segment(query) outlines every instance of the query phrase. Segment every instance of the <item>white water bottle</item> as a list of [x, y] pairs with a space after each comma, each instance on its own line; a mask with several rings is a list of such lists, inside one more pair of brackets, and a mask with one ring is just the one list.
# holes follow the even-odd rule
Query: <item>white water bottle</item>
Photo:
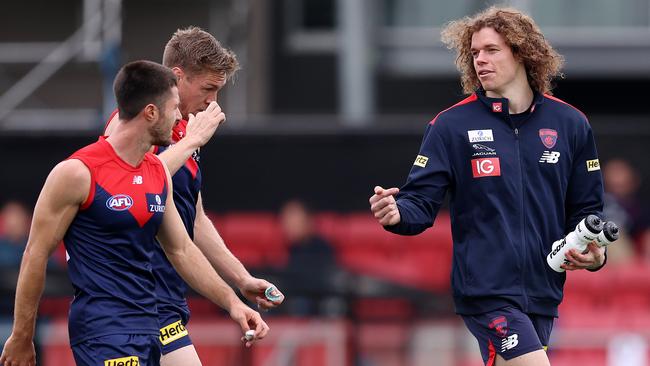
[[615, 241], [619, 239], [619, 228], [613, 221], [609, 221], [604, 223], [602, 232], [597, 236], [595, 240], [596, 244], [600, 247], [604, 247], [609, 245]]
[[553, 243], [552, 250], [547, 257], [547, 263], [555, 272], [564, 272], [565, 270], [559, 266], [570, 263], [565, 259], [565, 253], [571, 249], [575, 249], [581, 253], [585, 251], [589, 243], [596, 240], [603, 228], [603, 222], [597, 215], [589, 215], [578, 223], [575, 230], [566, 235], [567, 236]]

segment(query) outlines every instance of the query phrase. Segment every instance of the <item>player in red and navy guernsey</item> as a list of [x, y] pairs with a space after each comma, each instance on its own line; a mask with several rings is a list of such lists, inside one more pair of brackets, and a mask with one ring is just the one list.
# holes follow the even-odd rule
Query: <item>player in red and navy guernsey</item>
[[[181, 111], [183, 118], [173, 129], [173, 145], [156, 147], [156, 151], [172, 173], [174, 186], [173, 197], [187, 231], [220, 275], [236, 286], [245, 297], [265, 310], [279, 305], [283, 299], [273, 302], [265, 298], [264, 290], [271, 285], [268, 281], [252, 277], [241, 263], [228, 249], [204, 211], [201, 196], [200, 148], [209, 141], [218, 126], [226, 119], [216, 101], [218, 93], [239, 67], [235, 55], [223, 46], [210, 34], [196, 27], [176, 31], [166, 45], [163, 57], [163, 64], [172, 69], [177, 76]], [[186, 327], [190, 314], [185, 297], [187, 286], [168, 261], [162, 250], [157, 250], [152, 263], [157, 282], [156, 291], [160, 324], [160, 340], [162, 344], [162, 365], [183, 365], [192, 366], [201, 364]], [[110, 135], [118, 118], [114, 114], [107, 124], [105, 134]], [[172, 328], [181, 329], [173, 336], [169, 336]]]
[[[570, 105], [549, 95], [551, 79], [560, 74], [561, 58], [547, 42], [531, 18], [514, 9], [490, 8], [474, 16], [450, 23], [443, 33], [443, 41], [458, 52], [457, 65], [461, 72], [464, 91], [471, 96], [439, 114], [428, 126], [420, 150], [405, 184], [401, 189], [376, 187], [370, 202], [372, 213], [388, 231], [403, 235], [416, 235], [431, 226], [447, 192], [450, 196], [450, 210], [454, 247], [453, 253], [452, 286], [456, 310], [476, 338], [486, 365], [531, 366], [549, 366], [550, 362], [545, 351], [563, 293], [565, 274], [556, 272], [547, 265], [546, 256], [551, 250], [552, 243], [574, 229], [579, 221], [590, 214], [600, 215], [603, 207], [603, 185], [592, 131], [585, 116]], [[565, 256], [570, 263], [562, 267], [568, 270], [597, 270], [605, 264], [605, 252], [592, 242], [584, 255], [573, 250]]]
[[148, 152], [153, 144], [169, 144], [172, 127], [180, 117], [177, 78], [168, 68], [153, 62], [137, 61], [125, 65], [116, 76], [114, 87], [121, 118], [112, 135], [82, 149], [54, 168], [48, 177], [36, 205], [29, 239], [24, 255], [17, 286], [14, 326], [0, 360], [5, 366], [32, 365], [36, 364], [33, 341], [35, 322], [39, 299], [43, 289], [47, 260], [62, 238], [69, 254], [69, 274], [75, 293], [69, 316], [69, 336], [77, 365], [160, 365], [159, 327], [156, 296], [156, 281], [152, 272], [152, 259], [159, 242], [170, 261], [187, 282], [211, 300], [228, 311], [244, 331], [253, 328], [263, 337], [269, 329], [257, 312], [242, 303], [233, 291], [218, 275], [188, 236], [169, 192], [173, 188], [170, 174], [158, 157]]

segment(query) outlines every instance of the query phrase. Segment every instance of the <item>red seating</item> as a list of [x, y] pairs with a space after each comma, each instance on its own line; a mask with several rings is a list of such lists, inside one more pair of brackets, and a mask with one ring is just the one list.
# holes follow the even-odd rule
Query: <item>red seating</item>
[[277, 219], [275, 215], [271, 213], [234, 213], [222, 217], [220, 221], [216, 225], [221, 235], [226, 242], [229, 248], [244, 264], [255, 267], [268, 266], [274, 266], [281, 267], [285, 265], [287, 260], [287, 252], [281, 230], [278, 225]]
[[188, 306], [191, 312], [192, 318], [215, 318], [222, 317], [227, 315], [222, 309], [215, 304], [206, 299], [202, 297], [196, 297], [188, 297], [187, 300]]
[[369, 213], [346, 215], [337, 236], [340, 240], [338, 246], [340, 260], [345, 267], [357, 272], [364, 273], [396, 282], [408, 286], [431, 290], [445, 290], [449, 288], [451, 263], [451, 255], [452, 243], [448, 216], [442, 214], [434, 227], [417, 236], [401, 236], [390, 233], [383, 229]]
[[333, 245], [337, 245], [340, 241], [340, 237], [342, 232], [341, 228], [347, 224], [345, 221], [344, 216], [340, 214], [332, 212], [322, 212], [314, 216], [314, 220], [315, 230], [319, 233], [326, 239], [330, 241]]
[[414, 313], [413, 305], [408, 301], [404, 299], [394, 298], [365, 298], [363, 299], [359, 299], [354, 305], [354, 312], [357, 320], [363, 321], [366, 320], [384, 320], [388, 319], [395, 320], [410, 320]]
[[[336, 214], [331, 211], [315, 215], [315, 224], [317, 231], [330, 241], [335, 248], [341, 265], [351, 271], [371, 275], [408, 286], [429, 290], [445, 291], [449, 288], [450, 280], [452, 243], [449, 216], [443, 212], [438, 216], [434, 227], [417, 236], [400, 236], [385, 231], [369, 213]], [[214, 220], [216, 226], [230, 249], [245, 265], [253, 267], [263, 267], [274, 266], [280, 268], [287, 262], [287, 250], [285, 241], [275, 215], [271, 213], [233, 213], [221, 216], [210, 215]]]
[[563, 349], [551, 349], [549, 353], [549, 358], [553, 366], [573, 366], [578, 365], [601, 366], [607, 365], [607, 360], [605, 350], [596, 348], [597, 349], [572, 349], [567, 348]]
[[60, 318], [67, 317], [70, 305], [72, 298], [66, 297], [44, 297], [41, 301], [39, 305], [39, 316], [43, 317]]

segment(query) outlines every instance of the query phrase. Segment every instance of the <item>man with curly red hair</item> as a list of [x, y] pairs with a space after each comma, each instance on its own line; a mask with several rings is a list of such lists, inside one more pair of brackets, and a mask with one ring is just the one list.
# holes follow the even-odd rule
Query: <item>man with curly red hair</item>
[[[456, 310], [477, 340], [485, 365], [532, 366], [548, 366], [550, 362], [545, 352], [559, 304], [562, 300], [565, 272], [556, 272], [547, 265], [546, 258], [553, 243], [574, 229], [579, 221], [590, 214], [601, 215], [603, 206], [603, 186], [593, 134], [586, 117], [577, 109], [550, 95], [552, 79], [561, 76], [562, 57], [553, 49], [530, 17], [515, 9], [491, 7], [481, 13], [450, 22], [442, 33], [442, 41], [457, 52], [456, 64], [461, 74], [461, 85], [469, 97], [440, 113], [429, 123], [420, 149], [406, 183], [401, 189], [376, 186], [370, 199], [371, 211], [387, 231], [403, 235], [416, 235], [431, 226], [448, 190], [454, 247], [452, 285]], [[568, 251], [562, 270], [597, 270], [605, 264], [605, 251], [592, 243], [585, 253]]]

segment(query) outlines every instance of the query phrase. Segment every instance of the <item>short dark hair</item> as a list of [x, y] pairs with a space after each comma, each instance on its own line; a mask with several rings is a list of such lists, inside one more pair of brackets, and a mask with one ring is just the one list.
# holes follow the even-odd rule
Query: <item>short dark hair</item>
[[163, 100], [169, 95], [171, 88], [177, 85], [177, 79], [174, 73], [168, 68], [160, 64], [154, 62], [143, 60], [128, 63], [120, 69], [114, 81], [114, 91], [118, 107], [118, 112], [121, 119], [125, 120], [129, 120], [135, 117], [147, 104], [153, 104], [162, 109]]
[[172, 36], [166, 45], [163, 56], [163, 64], [170, 68], [179, 67], [191, 75], [195, 75], [207, 72], [223, 73], [228, 80], [240, 67], [237, 58], [233, 51], [222, 46], [219, 41], [209, 33], [195, 26], [191, 26], [184, 29], [178, 29]]

